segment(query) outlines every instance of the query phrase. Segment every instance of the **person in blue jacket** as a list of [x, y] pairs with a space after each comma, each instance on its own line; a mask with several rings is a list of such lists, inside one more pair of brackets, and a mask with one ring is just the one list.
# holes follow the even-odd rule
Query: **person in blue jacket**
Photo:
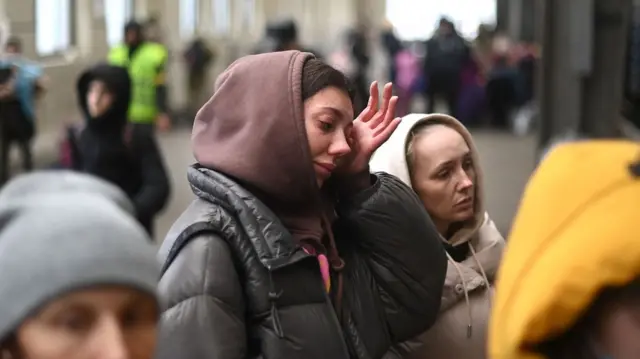
[[24, 171], [30, 171], [33, 167], [33, 162], [31, 150], [32, 141], [36, 133], [36, 120], [35, 107], [36, 101], [45, 91], [45, 79], [42, 67], [37, 63], [29, 60], [22, 56], [22, 44], [20, 39], [13, 37], [6, 42], [4, 55], [0, 60], [0, 123], [1, 127], [0, 150], [0, 184], [4, 183], [9, 177], [9, 152], [12, 144], [17, 144], [22, 155]]

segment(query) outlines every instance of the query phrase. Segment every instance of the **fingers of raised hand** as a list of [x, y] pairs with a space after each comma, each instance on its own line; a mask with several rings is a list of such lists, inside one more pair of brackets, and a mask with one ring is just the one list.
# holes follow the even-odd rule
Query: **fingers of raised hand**
[[383, 118], [389, 108], [389, 104], [393, 94], [393, 87], [391, 83], [386, 83], [383, 89], [382, 100], [382, 104], [376, 113]]
[[375, 114], [372, 118], [372, 126], [376, 127], [380, 125], [384, 121], [389, 110], [393, 92], [393, 87], [391, 83], [387, 83], [384, 88], [383, 93], [383, 97], [382, 104]]
[[389, 123], [387, 126], [379, 126], [381, 127], [375, 131], [374, 136], [379, 143], [379, 145], [380, 145], [386, 141], [392, 134], [398, 126], [400, 124], [401, 118], [393, 118]]
[[390, 123], [394, 120], [395, 116], [395, 109], [397, 104], [398, 98], [397, 96], [393, 96], [389, 101], [389, 104], [385, 113], [381, 115], [379, 119], [377, 117], [375, 121], [370, 121], [379, 123], [374, 127], [373, 126], [370, 128], [374, 129], [374, 135], [380, 134], [384, 129], [388, 127]]
[[372, 116], [376, 113], [378, 107], [379, 99], [379, 94], [378, 83], [377, 81], [373, 81], [370, 86], [370, 93], [369, 100], [367, 106], [364, 110], [359, 117], [364, 123], [370, 120]]

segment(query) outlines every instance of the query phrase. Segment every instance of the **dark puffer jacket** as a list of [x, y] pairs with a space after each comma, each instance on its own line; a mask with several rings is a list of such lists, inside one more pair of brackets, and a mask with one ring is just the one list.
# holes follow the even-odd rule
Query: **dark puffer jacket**
[[[127, 113], [132, 96], [130, 76], [125, 68], [103, 64], [100, 64], [85, 71], [77, 81], [77, 95], [80, 108], [86, 120], [86, 124], [79, 128], [68, 128], [66, 146], [69, 151], [68, 162], [63, 164], [68, 168], [97, 176], [119, 186], [133, 201], [137, 218], [153, 238], [154, 218], [162, 211], [170, 197], [171, 186], [161, 151], [154, 137], [130, 131], [127, 126], [128, 120]], [[93, 81], [101, 81], [114, 98], [113, 103], [105, 112], [97, 116], [92, 116], [89, 111], [88, 96]]]
[[429, 328], [437, 315], [446, 268], [446, 258], [432, 223], [413, 191], [393, 176], [377, 173], [373, 187], [340, 202], [334, 231], [341, 255], [347, 263], [344, 270], [343, 319], [339, 320], [329, 297], [325, 292], [317, 260], [301, 249], [273, 213], [254, 196], [229, 178], [209, 169], [195, 167], [189, 169], [188, 178], [193, 191], [198, 197], [174, 224], [160, 250], [160, 261], [168, 264], [159, 284], [159, 291], [167, 306], [162, 317], [157, 359], [229, 359], [252, 358], [303, 359], [374, 359], [400, 357], [390, 350], [393, 345], [414, 337]]

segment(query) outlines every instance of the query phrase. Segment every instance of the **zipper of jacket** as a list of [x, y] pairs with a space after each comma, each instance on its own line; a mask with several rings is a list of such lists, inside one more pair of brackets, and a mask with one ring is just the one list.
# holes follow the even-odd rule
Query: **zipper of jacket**
[[[335, 309], [331, 295], [335, 291], [333, 284], [329, 294], [324, 288], [324, 283], [322, 283], [322, 287], [325, 294], [326, 301], [328, 305], [332, 308], [330, 316], [337, 330], [345, 345], [345, 358], [351, 358], [351, 353], [357, 353], [354, 349], [350, 339], [344, 334], [346, 333], [342, 327], [342, 323], [338, 317], [337, 313]], [[333, 271], [330, 271], [331, 282], [335, 282], [334, 281], [335, 276]]]

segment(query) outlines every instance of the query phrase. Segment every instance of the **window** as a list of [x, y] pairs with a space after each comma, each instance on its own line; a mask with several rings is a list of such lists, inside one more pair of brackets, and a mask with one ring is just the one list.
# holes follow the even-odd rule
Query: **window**
[[107, 35], [107, 39], [109, 46], [115, 46], [123, 41], [124, 27], [129, 20], [133, 18], [133, 0], [110, 0], [104, 2], [104, 12]]
[[199, 0], [180, 0], [180, 34], [182, 38], [190, 38], [194, 36], [196, 32], [198, 26]]
[[73, 42], [72, 32], [73, 18], [72, 14], [73, 4], [71, 0], [35, 0], [35, 26], [36, 48], [37, 53], [42, 56], [50, 55], [62, 52], [68, 49], [72, 46]]
[[230, 0], [212, 0], [213, 18], [213, 27], [214, 33], [222, 35], [223, 34], [228, 34], [231, 29], [231, 11]]

